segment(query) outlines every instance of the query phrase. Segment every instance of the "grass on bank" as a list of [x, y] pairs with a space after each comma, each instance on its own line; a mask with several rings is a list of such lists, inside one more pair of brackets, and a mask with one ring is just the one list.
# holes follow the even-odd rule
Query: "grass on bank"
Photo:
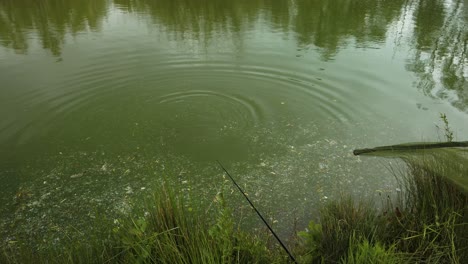
[[[396, 200], [384, 197], [383, 209], [378, 210], [372, 203], [356, 202], [348, 198], [330, 202], [322, 208], [319, 223], [310, 222], [306, 231], [299, 232], [294, 242], [290, 247], [298, 262], [303, 263], [468, 263], [468, 195], [444, 175], [448, 170], [452, 173], [453, 164], [441, 160], [420, 158], [406, 159], [408, 168], [404, 174], [399, 176], [403, 190], [400, 197]], [[244, 232], [238, 228], [231, 210], [226, 204], [221, 193], [216, 198], [218, 207], [215, 214], [189, 210], [184, 206], [184, 201], [166, 189], [162, 189], [160, 194], [154, 196], [153, 204], [144, 217], [124, 220], [112, 227], [107, 236], [100, 239], [92, 239], [86, 244], [69, 242], [64, 249], [56, 250], [52, 248], [38, 251], [16, 244], [4, 246], [0, 256], [0, 263], [289, 263], [286, 254], [278, 247], [268, 242], [268, 237]]]
[[238, 230], [230, 209], [226, 206], [222, 193], [218, 194], [216, 198], [217, 210], [216, 215], [209, 215], [203, 212], [195, 212], [184, 206], [184, 201], [164, 187], [159, 194], [155, 194], [152, 200], [153, 204], [144, 216], [136, 219], [116, 220], [108, 235], [100, 241], [92, 238], [87, 244], [70, 241], [58, 250], [53, 249], [37, 250], [14, 244], [4, 248], [0, 258], [0, 263], [214, 263], [277, 263], [284, 262], [284, 256], [276, 253], [279, 251], [267, 247], [266, 239]]
[[299, 253], [305, 257], [304, 263], [394, 263], [398, 262], [411, 263], [468, 263], [468, 195], [443, 174], [454, 164], [425, 158], [407, 159], [408, 171], [400, 178], [405, 189], [397, 201], [387, 199], [381, 211], [375, 210], [373, 205], [362, 203], [355, 203], [350, 198], [332, 202], [321, 209], [320, 224], [310, 223], [307, 232], [299, 233], [305, 240], [301, 247], [307, 251]]

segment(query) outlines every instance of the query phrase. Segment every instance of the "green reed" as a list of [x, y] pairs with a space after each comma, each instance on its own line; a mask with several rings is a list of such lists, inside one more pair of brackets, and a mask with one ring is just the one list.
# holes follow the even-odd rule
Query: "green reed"
[[338, 201], [330, 202], [321, 209], [320, 224], [311, 222], [307, 232], [298, 233], [302, 238], [302, 263], [309, 263], [427, 263], [468, 263], [468, 197], [465, 191], [443, 175], [447, 166], [454, 165], [441, 160], [427, 159], [421, 157], [416, 160], [406, 159], [407, 171], [401, 175], [396, 175], [402, 183], [403, 190], [398, 199], [384, 198], [384, 206], [380, 211], [370, 204], [357, 202], [350, 198], [343, 198]]

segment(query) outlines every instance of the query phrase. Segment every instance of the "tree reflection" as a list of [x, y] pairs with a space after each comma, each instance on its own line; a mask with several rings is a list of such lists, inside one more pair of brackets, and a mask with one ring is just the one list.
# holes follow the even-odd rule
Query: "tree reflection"
[[[361, 47], [371, 47], [386, 40], [388, 29], [392, 23], [406, 21], [408, 17], [412, 17], [411, 27], [400, 33], [408, 38], [410, 47], [414, 50], [413, 57], [408, 63], [407, 68], [418, 75], [419, 81], [417, 86], [426, 94], [438, 98], [449, 99], [458, 109], [468, 110], [467, 64], [468, 20], [468, 8], [465, 0], [433, 0], [429, 1], [411, 0], [295, 0], [288, 1], [266, 0], [239, 0], [233, 1], [209, 0], [113, 0], [114, 7], [122, 11], [132, 13], [150, 20], [150, 25], [158, 28], [177, 40], [195, 40], [206, 46], [213, 40], [228, 38], [240, 45], [254, 28], [265, 26], [271, 31], [283, 33], [286, 37], [295, 39], [299, 47], [317, 47], [323, 60], [331, 60], [346, 45], [355, 44]], [[60, 55], [67, 33], [75, 34], [82, 31], [100, 30], [103, 19], [106, 15], [110, 2], [106, 0], [0, 0], [0, 44], [13, 49], [19, 53], [25, 53], [31, 44], [30, 39], [38, 38], [44, 49], [48, 49], [56, 56]]]
[[419, 80], [417, 86], [427, 95], [437, 98], [448, 100], [456, 107], [464, 111], [468, 110], [468, 84], [466, 80], [468, 73], [466, 67], [468, 60], [467, 54], [468, 42], [468, 36], [467, 9], [462, 0], [452, 1], [434, 0], [432, 1], [417, 1], [413, 3], [413, 9], [408, 12], [413, 12], [414, 30], [414, 40], [412, 44], [415, 47], [414, 58], [408, 62], [407, 68], [417, 74]]
[[51, 51], [53, 55], [59, 56], [67, 33], [75, 34], [81, 31], [92, 30], [99, 30], [102, 20], [106, 13], [107, 2], [104, 0], [69, 0], [65, 1], [59, 0], [0, 0], [0, 44], [6, 47], [12, 48], [18, 53], [26, 53], [30, 44], [29, 41], [37, 35], [43, 48]]
[[[332, 58], [352, 37], [358, 44], [363, 44], [383, 41], [389, 24], [397, 19], [404, 0], [387, 1], [383, 0], [306, 0], [286, 1], [264, 0], [239, 0], [235, 1], [203, 0], [196, 1], [190, 0], [114, 0], [115, 6], [124, 11], [142, 14], [151, 18], [153, 23], [164, 27], [165, 31], [181, 39], [189, 38], [207, 42], [215, 37], [221, 37], [216, 33], [230, 34], [241, 42], [245, 36], [241, 33], [253, 28], [260, 18], [274, 30], [289, 34], [293, 31], [299, 46], [313, 45], [320, 48], [324, 59]], [[66, 32], [76, 33], [80, 31], [97, 30], [103, 18], [106, 14], [108, 2], [104, 0], [71, 0], [67, 1], [55, 0], [36, 1], [32, 0], [0, 0], [0, 27], [1, 43], [5, 46], [13, 48], [18, 52], [26, 52], [29, 45], [28, 40], [31, 33], [37, 33], [43, 47], [50, 50], [56, 55], [60, 54]]]
[[237, 33], [242, 32], [252, 25], [258, 16], [261, 9], [262, 0], [243, 0], [233, 1], [201, 0], [197, 1], [189, 0], [164, 0], [160, 1], [144, 0], [113, 0], [118, 8], [125, 11], [149, 14], [153, 23], [164, 27], [165, 31], [178, 39], [194, 39], [207, 44], [216, 34], [221, 32], [225, 35], [236, 34], [236, 38], [242, 39], [243, 35]]
[[387, 29], [390, 23], [398, 19], [404, 2], [403, 0], [383, 1], [385, 0], [338, 0], [334, 1], [320, 0], [299, 0], [297, 3], [297, 15], [295, 19], [295, 30], [297, 33], [298, 45], [307, 45], [312, 44], [317, 47], [322, 48], [322, 57], [327, 60], [332, 58], [338, 51], [350, 41], [353, 40], [360, 46], [366, 46], [370, 43], [381, 42], [385, 40]]
[[[113, 0], [120, 9], [131, 12], [149, 13], [155, 23], [165, 26], [171, 33], [175, 33], [180, 38], [193, 38], [206, 41], [212, 38], [215, 32], [232, 33], [239, 33], [254, 27], [259, 18], [275, 31], [281, 31], [288, 35], [293, 31], [299, 46], [306, 46], [313, 45], [320, 48], [324, 59], [330, 59], [353, 38], [359, 44], [365, 46], [369, 43], [384, 41], [389, 24], [398, 19], [404, 0], [337, 0], [333, 1], [323, 0], [306, 0], [286, 1], [264, 0], [248, 0], [230, 1], [208, 0], [195, 1], [187, 0]], [[240, 38], [244, 37], [241, 33]]]

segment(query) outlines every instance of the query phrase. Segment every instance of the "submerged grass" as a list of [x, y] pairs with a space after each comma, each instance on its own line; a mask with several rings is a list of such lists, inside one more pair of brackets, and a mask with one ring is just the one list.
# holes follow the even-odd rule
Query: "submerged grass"
[[[468, 197], [466, 192], [451, 180], [443, 176], [454, 166], [449, 162], [430, 158], [420, 157], [416, 159], [405, 159], [408, 168], [403, 175], [397, 175], [402, 183], [402, 192], [398, 199], [385, 198], [383, 208], [378, 209], [370, 202], [355, 201], [346, 197], [336, 201], [331, 201], [321, 208], [319, 223], [311, 222], [306, 230], [298, 233], [292, 251], [299, 263], [468, 263]], [[187, 201], [171, 192], [171, 188], [162, 188], [160, 193], [156, 194], [146, 203], [144, 215], [138, 218], [116, 219], [108, 233], [89, 238], [88, 243], [80, 243], [72, 240], [64, 242], [66, 246], [58, 248], [53, 246], [36, 249], [29, 247], [30, 243], [15, 243], [4, 245], [0, 253], [0, 263], [288, 263], [288, 257], [279, 247], [268, 244], [270, 236], [243, 232], [239, 227], [221, 192], [215, 198], [216, 207], [214, 211], [196, 210], [187, 205]]]

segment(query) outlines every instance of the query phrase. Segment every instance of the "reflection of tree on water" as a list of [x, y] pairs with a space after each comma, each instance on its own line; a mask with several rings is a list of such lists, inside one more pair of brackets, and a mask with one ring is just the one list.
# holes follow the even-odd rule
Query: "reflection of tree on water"
[[[451, 95], [458, 98], [452, 99], [454, 106], [465, 110], [468, 106], [468, 91], [466, 77], [467, 24], [468, 16], [462, 0], [455, 1], [441, 0], [426, 1], [396, 0], [389, 1], [381, 0], [307, 0], [285, 1], [263, 0], [237, 1], [221, 1], [207, 0], [201, 1], [179, 0], [114, 0], [119, 7], [128, 11], [149, 12], [154, 22], [164, 26], [181, 39], [185, 37], [194, 38], [206, 44], [215, 36], [214, 32], [232, 33], [233, 39], [239, 38], [241, 43], [245, 31], [252, 27], [260, 17], [273, 29], [289, 35], [292, 31], [299, 47], [313, 46], [318, 48], [324, 60], [332, 59], [342, 48], [352, 41], [360, 47], [370, 47], [374, 44], [384, 42], [390, 24], [404, 19], [410, 15], [414, 16], [413, 31], [414, 36], [409, 36], [411, 45], [416, 50], [414, 58], [408, 65], [408, 69], [417, 73], [419, 80], [418, 86], [427, 94], [445, 99]], [[435, 89], [438, 84], [444, 88]]]
[[[389, 23], [398, 19], [404, 0], [385, 1], [381, 0], [338, 0], [334, 1], [322, 0], [308, 0], [286, 1], [264, 0], [223, 1], [209, 0], [200, 1], [182, 0], [162, 0], [158, 1], [142, 0], [113, 0], [119, 8], [131, 12], [137, 12], [150, 13], [154, 23], [165, 26], [170, 32], [181, 38], [188, 37], [207, 42], [214, 37], [215, 32], [230, 33], [241, 33], [253, 27], [260, 18], [276, 31], [281, 31], [286, 34], [294, 33], [300, 47], [304, 47], [312, 44], [321, 49], [323, 58], [328, 59], [332, 57], [353, 37], [359, 45], [365, 46], [369, 43], [384, 41]], [[244, 34], [238, 34], [238, 38], [243, 38]]]
[[[261, 21], [270, 31], [281, 32], [289, 38], [295, 38], [299, 47], [317, 47], [324, 60], [332, 59], [341, 49], [351, 42], [361, 47], [371, 47], [376, 43], [385, 42], [389, 25], [410, 16], [414, 17], [411, 30], [404, 32], [408, 37], [415, 52], [407, 67], [419, 77], [418, 87], [427, 95], [449, 100], [458, 108], [464, 110], [468, 108], [467, 66], [468, 18], [468, 7], [464, 0], [433, 0], [429, 1], [407, 0], [297, 0], [293, 1], [255, 0], [222, 1], [216, 0], [157, 0], [113, 0], [115, 7], [125, 12], [133, 12], [145, 17], [149, 17], [152, 23], [161, 27], [171, 37], [177, 40], [196, 40], [199, 44], [207, 45], [213, 40], [230, 38], [236, 46], [241, 46], [249, 31]], [[30, 44], [30, 37], [36, 34], [44, 48], [50, 50], [55, 55], [60, 55], [66, 34], [89, 30], [100, 30], [100, 24], [105, 16], [110, 2], [105, 0], [44, 0], [40, 1], [28, 0], [0, 0], [0, 45], [14, 49], [19, 53], [26, 53]], [[271, 45], [275, 45], [274, 38]]]
[[322, 55], [324, 59], [330, 59], [345, 45], [354, 38], [355, 42], [360, 46], [368, 46], [369, 43], [383, 42], [385, 40], [387, 29], [390, 23], [398, 19], [404, 0], [383, 1], [379, 0], [340, 0], [336, 1], [318, 0], [313, 1], [303, 0], [297, 1], [297, 16], [295, 19], [295, 30], [297, 34], [298, 44], [302, 46], [311, 44], [322, 49]]
[[106, 8], [107, 2], [102, 0], [69, 0], [65, 1], [57, 0], [43, 0], [39, 1], [31, 0], [0, 0], [0, 44], [6, 47], [12, 48], [18, 53], [26, 53], [30, 44], [29, 42], [32, 34], [37, 34], [43, 48], [51, 51], [55, 56], [59, 56], [67, 33], [75, 34], [81, 31], [92, 30], [99, 30], [101, 22], [106, 13]]
[[[143, 14], [149, 14], [155, 24], [163, 26], [169, 34], [174, 34], [178, 39], [191, 38], [207, 43], [211, 39], [220, 37], [218, 33], [231, 34], [236, 41], [242, 42], [243, 32], [250, 30], [260, 18], [276, 31], [281, 31], [288, 35], [293, 31], [300, 46], [314, 45], [322, 49], [323, 58], [331, 58], [352, 36], [360, 44], [384, 41], [388, 24], [398, 18], [403, 0], [388, 1], [380, 0], [339, 0], [335, 1], [319, 0], [276, 1], [272, 0], [249, 0], [229, 1], [207, 0], [196, 1], [188, 0], [114, 0], [115, 6], [121, 10]], [[18, 1], [2, 0], [0, 4], [0, 35], [4, 46], [11, 47], [20, 52], [25, 52], [28, 47], [28, 33], [31, 29], [37, 31], [44, 48], [51, 50], [55, 55], [59, 54], [67, 31], [74, 33], [90, 29], [97, 30], [102, 19], [106, 14], [108, 2], [104, 0], [69, 1], [49, 0], [42, 1], [22, 0]]]
[[178, 41], [197, 41], [205, 49], [212, 40], [231, 39], [236, 46], [242, 46], [246, 31], [254, 24], [258, 17], [262, 6], [262, 0], [249, 0], [229, 1], [207, 0], [194, 1], [192, 0], [164, 0], [160, 1], [144, 0], [114, 0], [116, 7], [124, 11], [148, 14], [152, 23], [162, 28], [163, 32], [168, 34], [169, 39], [174, 39]]
[[417, 86], [427, 95], [438, 98], [450, 100], [454, 106], [464, 111], [468, 110], [468, 84], [466, 80], [468, 77], [466, 66], [468, 62], [467, 52], [468, 46], [468, 34], [467, 11], [462, 0], [452, 1], [435, 0], [433, 1], [417, 1], [413, 3], [414, 25], [414, 40], [412, 44], [415, 48], [414, 58], [408, 64], [408, 69], [416, 73], [419, 78]]

